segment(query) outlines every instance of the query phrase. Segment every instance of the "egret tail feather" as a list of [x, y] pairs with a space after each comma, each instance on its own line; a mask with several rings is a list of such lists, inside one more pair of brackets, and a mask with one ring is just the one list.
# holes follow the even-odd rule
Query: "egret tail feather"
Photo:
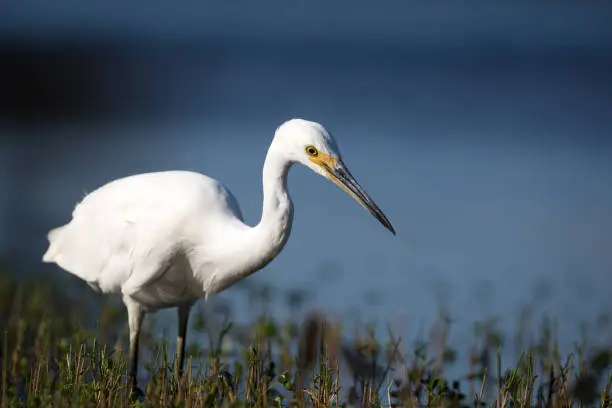
[[66, 226], [61, 226], [48, 231], [47, 238], [49, 242], [49, 246], [47, 250], [43, 256], [43, 262], [49, 263], [54, 262], [56, 244], [59, 235]]

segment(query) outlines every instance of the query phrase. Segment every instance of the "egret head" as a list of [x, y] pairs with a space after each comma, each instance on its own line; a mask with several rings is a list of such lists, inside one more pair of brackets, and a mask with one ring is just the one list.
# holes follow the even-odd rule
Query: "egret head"
[[337, 143], [328, 131], [320, 123], [299, 119], [291, 119], [280, 126], [277, 130], [275, 139], [280, 141], [284, 152], [291, 161], [303, 164], [318, 174], [330, 180], [340, 187], [352, 197], [389, 230], [395, 235], [392, 225], [382, 211], [357, 182], [343, 162]]

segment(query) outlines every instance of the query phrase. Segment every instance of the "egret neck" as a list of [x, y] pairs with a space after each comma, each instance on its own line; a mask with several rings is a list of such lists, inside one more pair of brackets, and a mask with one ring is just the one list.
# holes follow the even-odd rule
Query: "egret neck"
[[253, 246], [257, 248], [258, 268], [265, 266], [282, 250], [290, 234], [293, 220], [293, 205], [287, 187], [287, 176], [293, 161], [288, 160], [281, 150], [275, 148], [274, 141], [269, 149], [264, 163], [262, 179], [263, 187], [263, 196], [262, 215], [260, 221], [251, 231], [251, 236], [249, 240]]
[[290, 235], [293, 218], [293, 205], [287, 189], [287, 177], [289, 169], [293, 163], [283, 153], [281, 149], [275, 148], [274, 141], [267, 152], [263, 170], [263, 202], [261, 219], [257, 225], [250, 227], [243, 224], [241, 228], [233, 231], [233, 236], [223, 242], [232, 243], [224, 253], [225, 267], [214, 274], [205, 286], [207, 293], [216, 293], [223, 290], [267, 265], [282, 250]]

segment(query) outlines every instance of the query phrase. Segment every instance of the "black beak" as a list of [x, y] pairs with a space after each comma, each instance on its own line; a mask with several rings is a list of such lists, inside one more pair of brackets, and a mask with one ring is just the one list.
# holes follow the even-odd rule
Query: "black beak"
[[330, 175], [331, 180], [333, 181], [349, 194], [363, 207], [378, 220], [381, 224], [395, 235], [396, 235], [395, 231], [390, 222], [383, 212], [357, 182], [348, 169], [341, 161], [338, 161], [335, 167], [324, 166], [326, 170]]

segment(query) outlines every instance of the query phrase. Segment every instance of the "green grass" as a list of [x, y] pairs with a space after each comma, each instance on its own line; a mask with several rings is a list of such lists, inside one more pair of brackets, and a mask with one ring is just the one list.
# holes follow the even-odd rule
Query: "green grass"
[[[587, 347], [584, 340], [577, 341], [574, 352], [561, 356], [556, 343], [554, 326], [547, 320], [543, 321], [535, 341], [523, 345], [524, 353], [512, 366], [502, 366], [500, 355], [506, 336], [496, 330], [493, 321], [475, 323], [475, 341], [454, 350], [448, 343], [450, 320], [444, 313], [433, 323], [428, 341], [407, 342], [388, 329], [388, 341], [378, 341], [373, 327], [366, 325], [350, 335], [342, 325], [320, 314], [310, 314], [299, 322], [297, 317], [275, 322], [267, 313], [266, 303], [272, 294], [265, 291], [252, 294], [252, 302], [260, 305], [261, 314], [246, 325], [233, 324], [230, 306], [212, 303], [205, 308], [193, 311], [188, 339], [190, 343], [186, 373], [180, 378], [174, 373], [173, 348], [163, 339], [173, 338], [175, 334], [156, 335], [154, 315], [147, 318], [144, 338], [141, 342], [141, 387], [145, 393], [144, 400], [134, 400], [125, 390], [127, 335], [124, 309], [115, 299], [95, 295], [84, 287], [80, 297], [66, 293], [66, 285], [32, 278], [18, 283], [5, 271], [0, 274], [0, 407], [96, 407], [100, 406], [201, 407], [265, 407], [296, 406], [323, 407], [347, 406], [370, 407], [386, 406], [407, 407], [606, 407], [611, 406], [610, 351], [605, 348]], [[459, 353], [470, 358], [466, 373], [457, 378], [449, 378], [447, 372]], [[303, 297], [298, 291], [285, 296], [286, 315], [297, 316]]]

